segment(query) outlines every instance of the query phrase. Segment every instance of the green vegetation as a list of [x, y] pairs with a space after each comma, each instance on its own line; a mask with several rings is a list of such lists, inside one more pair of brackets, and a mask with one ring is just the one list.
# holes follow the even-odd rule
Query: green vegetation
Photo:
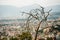
[[19, 40], [32, 40], [32, 34], [31, 36], [30, 32], [22, 32], [22, 34], [17, 36], [21, 39]]
[[7, 38], [7, 36], [2, 38], [3, 39], [0, 39], [1, 40], [9, 40], [7, 39], [11, 40], [32, 40], [32, 34], [31, 36], [30, 32], [22, 32], [21, 36], [20, 34], [19, 34], [15, 36], [9, 37]]
[[7, 37], [2, 37], [4, 38], [0, 39], [1, 40], [7, 40]]
[[11, 37], [10, 40], [17, 40], [19, 39], [15, 37]]

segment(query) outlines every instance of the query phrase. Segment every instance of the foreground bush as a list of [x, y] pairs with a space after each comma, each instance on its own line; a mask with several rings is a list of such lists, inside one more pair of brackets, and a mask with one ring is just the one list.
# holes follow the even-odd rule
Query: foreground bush
[[31, 36], [30, 32], [22, 32], [22, 34], [17, 36], [20, 38], [18, 39], [23, 40], [32, 40], [32, 34]]
[[11, 37], [10, 40], [17, 40], [19, 39], [15, 37]]

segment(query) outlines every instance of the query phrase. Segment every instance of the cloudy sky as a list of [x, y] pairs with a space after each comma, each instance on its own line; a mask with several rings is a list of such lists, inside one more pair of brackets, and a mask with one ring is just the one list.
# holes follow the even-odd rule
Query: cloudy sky
[[[34, 5], [34, 4], [38, 4], [44, 7], [49, 6], [60, 4], [60, 0], [0, 0], [0, 5], [10, 5], [10, 6], [14, 6], [17, 7], [17, 8], [24, 7], [24, 6]], [[0, 18], [2, 18], [4, 16], [4, 17], [8, 17], [8, 18], [14, 16], [13, 18], [15, 17], [16, 18], [16, 16], [18, 16], [19, 15], [21, 17], [19, 14], [16, 15], [14, 14], [12, 15], [12, 13], [14, 13], [14, 12], [11, 13], [7, 13], [7, 11], [9, 12], [10, 10], [8, 11], [8, 10], [4, 10], [5, 12], [4, 13], [2, 13], [4, 11], [1, 9], [0, 10], [2, 10], [0, 13]], [[14, 11], [14, 10], [11, 10]], [[5, 13], [6, 12], [6, 13]], [[10, 14], [11, 14], [11, 15]], [[14, 15], [15, 15], [15, 16]]]
[[21, 7], [34, 4], [39, 4], [43, 6], [49, 6], [53, 5], [60, 4], [60, 0], [0, 0], [0, 5], [11, 5], [19, 7]]

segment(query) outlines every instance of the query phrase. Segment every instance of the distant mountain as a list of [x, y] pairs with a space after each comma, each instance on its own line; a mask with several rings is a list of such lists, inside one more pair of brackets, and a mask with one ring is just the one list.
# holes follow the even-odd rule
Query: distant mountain
[[[22, 11], [26, 11], [27, 12], [31, 10], [31, 9], [40, 8], [40, 6], [38, 5], [33, 5], [27, 6], [20, 8], [14, 6], [6, 5], [0, 5], [0, 19], [6, 19], [4, 18], [10, 19], [8, 18], [13, 19], [17, 19], [26, 17], [26, 15], [22, 17], [20, 12]], [[60, 5], [55, 5], [51, 6], [45, 7], [46, 10], [44, 11], [49, 11], [47, 10], [52, 9], [51, 14], [53, 15], [48, 18], [51, 19], [60, 17]]]
[[9, 18], [10, 16], [12, 18], [19, 15], [19, 8], [15, 7], [16, 6], [4, 5], [0, 5], [0, 18], [4, 18], [3, 19], [7, 17]]
[[60, 5], [55, 5], [46, 7], [44, 8], [48, 9], [52, 9], [52, 12], [60, 12]]
[[53, 16], [48, 17], [50, 18], [48, 19], [56, 19], [60, 18], [60, 5], [52, 5], [54, 6], [49, 6], [44, 9], [48, 10], [51, 9], [53, 10], [49, 13]]
[[24, 18], [24, 16], [22, 17], [20, 12], [24, 12], [23, 11], [27, 12], [31, 10], [32, 9], [39, 8], [39, 6], [37, 5], [26, 6], [21, 8], [13, 6], [7, 5], [0, 5], [0, 19], [18, 19], [16, 18], [20, 19], [18, 18]]

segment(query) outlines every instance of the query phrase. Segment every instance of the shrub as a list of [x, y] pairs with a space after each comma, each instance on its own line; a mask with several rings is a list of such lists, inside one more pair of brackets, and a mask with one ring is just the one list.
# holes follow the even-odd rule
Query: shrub
[[31, 36], [30, 32], [22, 32], [22, 34], [17, 36], [21, 39], [19, 40], [32, 40], [32, 34]]
[[10, 40], [17, 40], [19, 39], [15, 37], [11, 37]]

